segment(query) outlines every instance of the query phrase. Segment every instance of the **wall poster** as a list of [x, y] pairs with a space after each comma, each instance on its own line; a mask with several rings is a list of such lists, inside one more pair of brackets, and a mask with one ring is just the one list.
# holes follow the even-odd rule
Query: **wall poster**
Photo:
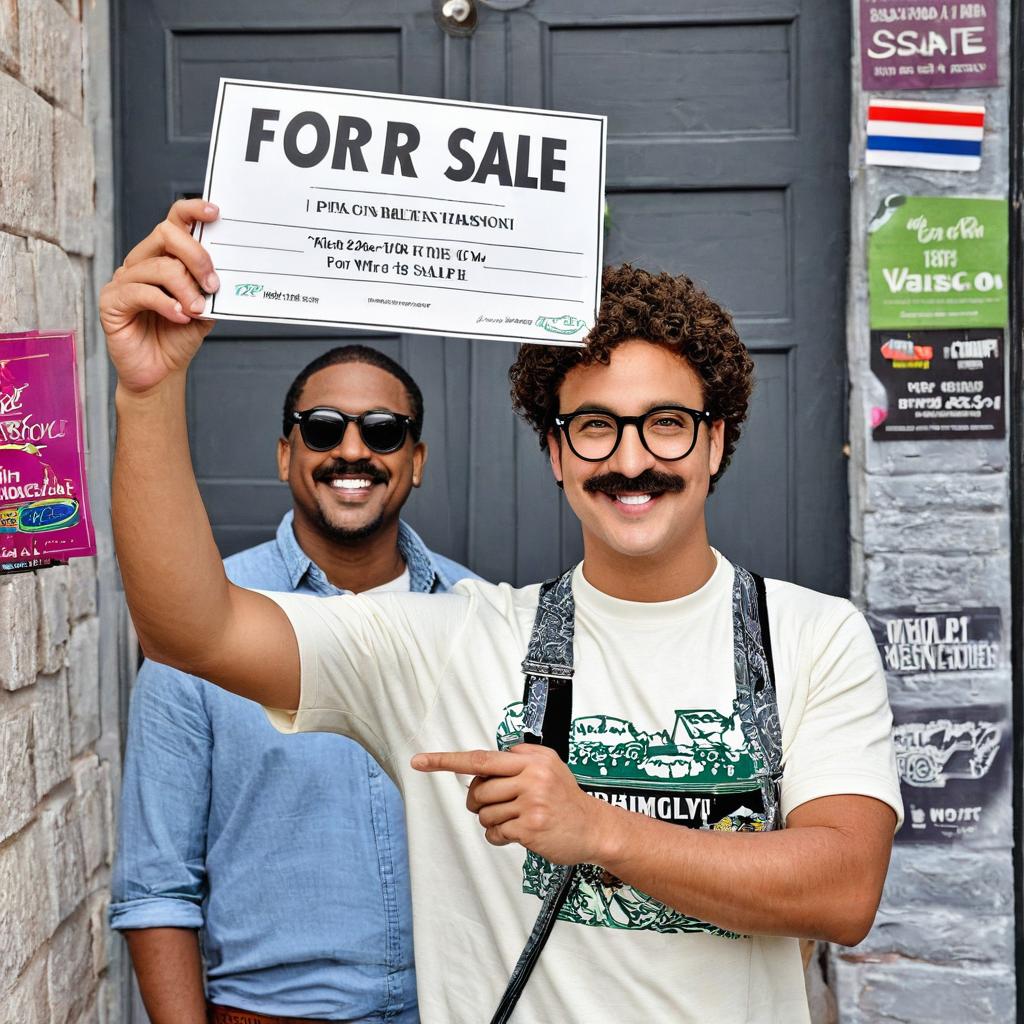
[[886, 388], [887, 406], [872, 408], [873, 440], [880, 441], [919, 439], [939, 440], [998, 439], [1005, 437], [1004, 384], [1005, 377], [1004, 334], [1002, 328], [949, 331], [871, 331], [870, 369]]
[[895, 710], [894, 741], [904, 803], [905, 820], [895, 838], [899, 842], [963, 843], [972, 844], [995, 838], [1005, 842], [1000, 819], [1009, 815], [1009, 785], [1012, 739], [1009, 710], [1001, 706], [980, 705], [967, 707]]
[[872, 329], [971, 327], [1005, 327], [1007, 320], [1008, 203], [1001, 198], [935, 197], [891, 195], [884, 200], [869, 225], [869, 316]]
[[1002, 627], [1001, 610], [997, 607], [942, 609], [906, 606], [892, 609], [869, 611], [866, 615], [887, 673], [894, 674], [969, 672], [992, 671], [999, 667]]
[[32, 332], [0, 335], [0, 572], [22, 571], [64, 563], [69, 557], [95, 554], [96, 546], [88, 500], [81, 407], [77, 383], [74, 334], [43, 335]]
[[910, 3], [905, 0], [860, 0], [860, 25], [862, 86], [867, 91], [944, 88], [949, 89], [997, 85], [998, 81], [996, 20], [997, 6], [995, 0], [975, 0], [971, 2]]

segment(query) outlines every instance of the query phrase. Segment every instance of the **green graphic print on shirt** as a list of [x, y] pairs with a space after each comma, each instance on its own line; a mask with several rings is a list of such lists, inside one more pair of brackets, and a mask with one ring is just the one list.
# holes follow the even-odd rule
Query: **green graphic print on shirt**
[[[593, 796], [626, 809], [685, 827], [735, 831], [762, 831], [765, 821], [763, 800], [756, 776], [758, 763], [745, 738], [737, 715], [726, 716], [713, 709], [678, 710], [671, 728], [647, 733], [627, 720], [609, 715], [595, 715], [573, 719], [570, 735], [569, 766], [580, 787]], [[737, 935], [674, 910], [595, 865], [581, 865], [573, 888], [558, 918], [581, 925], [664, 932], [701, 932], [735, 939]], [[552, 864], [528, 850], [524, 864], [523, 892], [543, 899], [551, 884]], [[497, 733], [498, 747], [504, 749], [520, 742], [523, 706], [520, 701], [507, 707]]]

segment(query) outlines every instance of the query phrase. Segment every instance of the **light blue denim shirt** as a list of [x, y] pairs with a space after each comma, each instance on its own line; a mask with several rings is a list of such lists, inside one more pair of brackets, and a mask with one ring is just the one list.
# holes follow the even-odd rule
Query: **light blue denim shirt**
[[[145, 661], [132, 692], [109, 920], [114, 930], [173, 927], [200, 929], [209, 998], [216, 1003], [282, 1016], [412, 1024], [418, 1020], [413, 959], [411, 911], [404, 814], [398, 790], [377, 764], [354, 742], [333, 734], [280, 735], [269, 723], [259, 705], [166, 666]], [[227, 558], [225, 568], [232, 581], [250, 588], [333, 596], [341, 593], [298, 546], [288, 512], [274, 540]], [[446, 591], [459, 579], [474, 575], [464, 567], [430, 552], [412, 529], [401, 523], [398, 544], [409, 570], [412, 591]]]

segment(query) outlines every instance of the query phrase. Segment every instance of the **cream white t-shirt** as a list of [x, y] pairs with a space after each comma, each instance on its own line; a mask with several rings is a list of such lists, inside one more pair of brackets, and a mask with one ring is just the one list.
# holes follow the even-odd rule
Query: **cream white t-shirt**
[[[328, 598], [272, 593], [292, 622], [301, 649], [301, 706], [294, 714], [267, 708], [271, 721], [282, 731], [333, 731], [359, 741], [403, 790], [408, 828], [419, 1002], [423, 1024], [480, 1024], [490, 1018], [539, 910], [544, 862], [518, 846], [492, 848], [464, 802], [469, 779], [444, 773], [422, 775], [408, 766], [416, 752], [492, 748], [507, 744], [519, 726], [524, 683], [522, 671], [539, 591], [464, 579], [447, 595], [383, 594]], [[578, 566], [572, 583], [576, 607], [570, 767], [585, 790], [633, 810], [696, 827], [757, 830], [761, 811], [748, 780], [753, 765], [733, 712], [732, 565], [718, 554], [717, 569], [700, 591], [670, 602], [636, 603], [612, 598], [591, 586]], [[797, 939], [735, 936], [671, 909], [592, 867], [570, 897], [515, 1011], [515, 1024], [590, 1024], [595, 1021], [713, 1024], [804, 1024], [808, 1013]], [[902, 814], [884, 673], [864, 617], [847, 601], [769, 579], [767, 598], [784, 746], [783, 814], [809, 800], [833, 794], [860, 794], [880, 799]]]

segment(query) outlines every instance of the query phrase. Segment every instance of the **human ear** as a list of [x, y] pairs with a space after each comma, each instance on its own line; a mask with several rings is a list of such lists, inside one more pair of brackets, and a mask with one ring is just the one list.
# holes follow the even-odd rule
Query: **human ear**
[[724, 453], [724, 434], [725, 422], [720, 419], [713, 422], [709, 428], [709, 470], [712, 477], [718, 472]]
[[420, 441], [416, 443], [413, 453], [412, 482], [413, 486], [417, 487], [421, 486], [424, 468], [427, 461], [428, 453], [428, 448], [425, 442]]
[[288, 483], [289, 475], [291, 447], [289, 441], [283, 437], [278, 439], [276, 454], [278, 470], [278, 479], [282, 482]]
[[548, 450], [550, 463], [553, 475], [558, 486], [561, 488], [563, 484], [561, 461], [561, 449], [560, 436], [553, 430], [548, 432], [546, 439]]

